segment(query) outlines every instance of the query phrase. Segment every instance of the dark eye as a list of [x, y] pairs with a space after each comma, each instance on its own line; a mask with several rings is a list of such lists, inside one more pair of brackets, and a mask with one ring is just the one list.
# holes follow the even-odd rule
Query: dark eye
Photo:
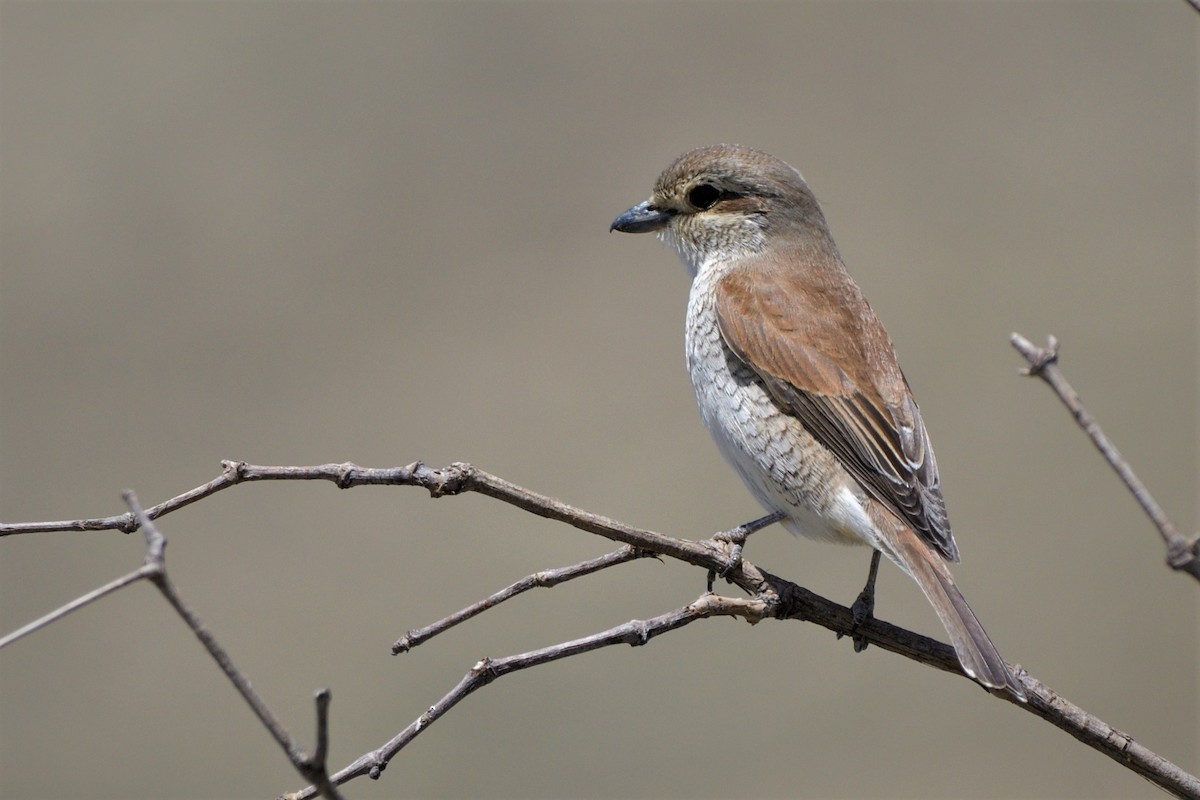
[[709, 184], [699, 184], [689, 190], [687, 197], [689, 203], [696, 208], [702, 210], [706, 210], [712, 208], [722, 196], [722, 192], [714, 186]]

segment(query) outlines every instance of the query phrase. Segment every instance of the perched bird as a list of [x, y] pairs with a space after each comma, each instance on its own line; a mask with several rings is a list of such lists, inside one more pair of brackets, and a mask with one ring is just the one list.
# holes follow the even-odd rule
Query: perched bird
[[693, 277], [686, 317], [686, 360], [702, 418], [721, 451], [757, 499], [793, 533], [819, 539], [866, 544], [875, 549], [870, 580], [855, 608], [857, 618], [869, 617], [879, 552], [884, 554], [917, 582], [945, 627], [965, 673], [984, 686], [1025, 699], [1025, 695], [954, 582], [945, 562], [960, 560], [940, 487], [939, 472], [922, 417], [897, 360], [891, 339], [845, 267], [814, 194], [796, 169], [771, 155], [741, 146], [724, 144], [695, 149], [679, 157], [657, 179], [650, 198], [615, 218], [610, 229], [630, 233], [655, 232], [676, 250]]

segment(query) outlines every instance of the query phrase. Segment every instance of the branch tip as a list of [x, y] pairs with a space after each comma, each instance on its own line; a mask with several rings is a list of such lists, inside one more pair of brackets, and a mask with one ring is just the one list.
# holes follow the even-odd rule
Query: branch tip
[[1048, 334], [1046, 346], [1042, 348], [1037, 347], [1018, 333], [1014, 332], [1010, 337], [1010, 341], [1013, 346], [1027, 361], [1029, 366], [1021, 369], [1021, 374], [1032, 377], [1039, 376], [1049, 366], [1056, 363], [1058, 359], [1059, 343], [1056, 337]]
[[1014, 347], [1022, 353], [1030, 364], [1026, 374], [1040, 378], [1052, 389], [1118, 476], [1158, 530], [1167, 548], [1167, 562], [1173, 569], [1185, 571], [1200, 581], [1200, 558], [1197, 558], [1199, 544], [1195, 541], [1190, 542], [1177, 531], [1174, 525], [1094, 418], [1084, 406], [1077, 393], [1065, 378], [1056, 364], [1059, 344], [1055, 336], [1048, 336], [1046, 348], [1036, 348], [1015, 332], [1011, 338]]
[[331, 787], [326, 766], [328, 747], [328, 711], [331, 699], [331, 691], [327, 688], [320, 688], [314, 695], [316, 718], [316, 732], [314, 749], [311, 754], [298, 754], [297, 763], [308, 778], [321, 786], [323, 793], [330, 794]]
[[1200, 535], [1189, 541], [1182, 536], [1177, 536], [1170, 539], [1168, 544], [1167, 563], [1172, 569], [1187, 572], [1200, 580]]

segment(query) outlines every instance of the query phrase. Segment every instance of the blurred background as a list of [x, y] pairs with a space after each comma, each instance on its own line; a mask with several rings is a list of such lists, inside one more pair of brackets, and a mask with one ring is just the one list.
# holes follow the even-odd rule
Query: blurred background
[[[682, 360], [686, 273], [653, 238], [608, 235], [611, 218], [648, 195], [654, 177], [682, 150], [725, 140], [756, 146], [797, 165], [820, 197], [849, 267], [890, 329], [933, 436], [960, 549], [959, 582], [1002, 652], [1059, 692], [1193, 773], [1197, 768], [1197, 584], [1166, 569], [1159, 537], [1045, 385], [1022, 378], [1008, 335], [1060, 336], [1065, 373], [1183, 532], [1197, 529], [1197, 15], [1182, 2], [932, 3], [4, 3], [0, 4], [0, 454], [0, 519], [25, 521], [119, 514], [125, 487], [150, 506], [217, 476], [222, 458], [264, 464], [472, 462], [516, 483], [632, 524], [696, 539], [760, 514], [701, 427]], [[417, 740], [377, 781], [350, 783], [348, 797], [1159, 797], [1152, 786], [1053, 728], [959, 680], [872, 648], [861, 655], [815, 626], [718, 620], [696, 624], [637, 649], [613, 648], [508, 677], [467, 700]], [[479, 657], [514, 654], [678, 608], [704, 590], [700, 572], [649, 560], [523, 597], [398, 658], [392, 641], [531, 572], [607, 553], [613, 544], [474, 495], [431, 501], [423, 490], [275, 483], [240, 486], [161, 520], [177, 587], [299, 739], [312, 741], [314, 689], [332, 688], [332, 768], [382, 744], [451, 688]], [[188, 631], [150, 586], [135, 586], [0, 652], [0, 794], [6, 798], [267, 798], [303, 783]], [[139, 565], [142, 537], [108, 532], [17, 536], [0, 539], [0, 627], [6, 632]], [[824, 546], [771, 529], [751, 540], [750, 560], [842, 603], [852, 602], [866, 574], [868, 551]], [[943, 632], [914, 584], [885, 564], [876, 614], [942, 639]]]

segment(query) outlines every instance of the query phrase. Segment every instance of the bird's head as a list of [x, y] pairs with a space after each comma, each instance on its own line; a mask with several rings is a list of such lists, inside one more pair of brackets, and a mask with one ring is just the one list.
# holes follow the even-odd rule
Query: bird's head
[[816, 226], [824, 235], [828, 235], [821, 209], [800, 173], [785, 162], [766, 153], [738, 145], [722, 144], [695, 149], [677, 158], [658, 178], [649, 199], [627, 210], [613, 221], [610, 229], [628, 233], [658, 232], [660, 238], [673, 246], [694, 276], [715, 258], [723, 261], [763, 251], [772, 232], [797, 225]]

